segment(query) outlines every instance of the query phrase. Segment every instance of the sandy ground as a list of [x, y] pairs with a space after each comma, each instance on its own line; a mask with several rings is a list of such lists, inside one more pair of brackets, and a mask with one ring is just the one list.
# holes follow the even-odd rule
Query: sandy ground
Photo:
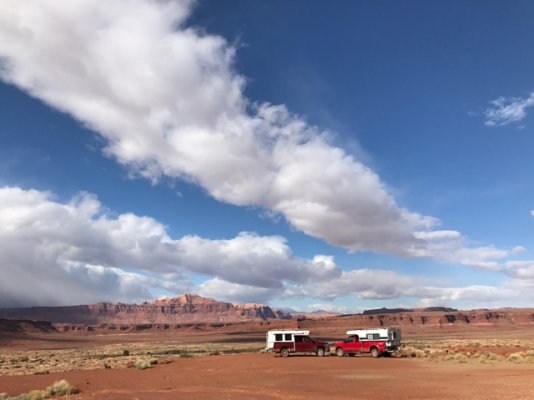
[[276, 357], [269, 353], [255, 353], [176, 359], [172, 364], [156, 365], [146, 370], [129, 369], [74, 371], [46, 375], [0, 376], [0, 390], [14, 395], [45, 387], [60, 379], [66, 379], [81, 389], [81, 394], [69, 396], [70, 399], [199, 399], [374, 399], [410, 400], [421, 399], [534, 399], [534, 366], [505, 364], [485, 365], [471, 363], [461, 364], [446, 362], [433, 363], [427, 360], [411, 359], [356, 357], [333, 357], [295, 356], [287, 358]]
[[[0, 336], [0, 363], [12, 372], [0, 378], [0, 393], [5, 392], [13, 396], [36, 389], [42, 389], [63, 378], [81, 389], [80, 394], [68, 396], [69, 399], [136, 399], [140, 400], [167, 399], [322, 399], [389, 400], [448, 399], [498, 400], [517, 399], [534, 400], [534, 329], [528, 327], [497, 332], [493, 330], [447, 330], [418, 332], [414, 335], [406, 334], [406, 340], [419, 355], [435, 350], [439, 356], [435, 358], [406, 358], [336, 357], [294, 356], [287, 358], [276, 357], [270, 353], [247, 353], [197, 356], [183, 359], [178, 355], [162, 356], [173, 359], [171, 364], [157, 364], [145, 370], [117, 367], [127, 363], [129, 358], [96, 359], [97, 369], [82, 370], [77, 366], [72, 371], [56, 372], [53, 368], [47, 375], [9, 375], [29, 370], [24, 367], [36, 357], [53, 359], [62, 355], [67, 359], [59, 361], [68, 366], [73, 360], [71, 354], [85, 360], [90, 354], [103, 355], [107, 352], [116, 353], [125, 348], [131, 350], [131, 359], [151, 357], [159, 347], [184, 348], [194, 346], [239, 350], [244, 348], [264, 346], [265, 330], [249, 331], [238, 327], [229, 332], [185, 332], [178, 334], [97, 335], [93, 336], [56, 334]], [[327, 339], [343, 337], [339, 332], [328, 329], [318, 330], [317, 338]], [[521, 362], [511, 362], [507, 357], [516, 352], [528, 352]], [[465, 354], [480, 354], [491, 352], [489, 360], [466, 357]], [[111, 369], [104, 369], [105, 362], [111, 364]]]

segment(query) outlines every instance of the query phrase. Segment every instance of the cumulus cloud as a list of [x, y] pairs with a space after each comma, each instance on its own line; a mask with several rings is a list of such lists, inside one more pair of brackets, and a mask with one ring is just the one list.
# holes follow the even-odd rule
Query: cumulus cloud
[[366, 268], [341, 272], [338, 277], [314, 282], [309, 285], [301, 285], [287, 288], [286, 297], [308, 297], [329, 300], [348, 295], [355, 295], [362, 299], [384, 299], [397, 298], [401, 296], [416, 285], [416, 278], [408, 276], [404, 276], [391, 271], [374, 269], [364, 269]]
[[511, 123], [520, 121], [526, 117], [526, 109], [530, 107], [534, 106], [534, 93], [530, 93], [528, 96], [523, 98], [519, 97], [514, 97], [506, 98], [502, 96], [490, 102], [491, 106], [484, 111], [484, 115], [486, 119], [485, 125], [490, 127], [507, 125]]
[[180, 1], [117, 0], [110, 4], [85, 0], [34, 2], [7, 0], [0, 4], [0, 40], [1, 78], [56, 108], [73, 116], [106, 139], [105, 152], [135, 173], [155, 181], [163, 175], [196, 183], [218, 200], [237, 205], [252, 205], [280, 214], [297, 229], [307, 234], [354, 251], [370, 250], [409, 256], [425, 245], [413, 232], [431, 229], [438, 221], [399, 207], [375, 173], [352, 156], [329, 143], [330, 133], [309, 125], [303, 118], [292, 114], [282, 105], [252, 103], [242, 94], [246, 79], [234, 70], [235, 49], [221, 37], [207, 34], [186, 24], [192, 2]]
[[[534, 288], [534, 264], [533, 260], [509, 261], [500, 265], [500, 270], [513, 282], [501, 293], [499, 287], [484, 287], [444, 288], [431, 285], [422, 277], [409, 276], [382, 269], [360, 268], [347, 271], [340, 268], [332, 256], [319, 255], [306, 259], [295, 256], [284, 238], [279, 236], [260, 236], [254, 233], [244, 232], [231, 239], [208, 239], [189, 235], [178, 239], [170, 237], [164, 225], [153, 218], [127, 213], [117, 215], [103, 207], [94, 194], [82, 193], [65, 202], [60, 202], [50, 193], [13, 187], [0, 187], [0, 276], [0, 306], [74, 304], [107, 301], [142, 301], [151, 297], [151, 290], [159, 288], [178, 294], [191, 290], [208, 297], [236, 302], [269, 302], [275, 299], [321, 299], [330, 301], [339, 297], [352, 296], [362, 299], [391, 299], [407, 297], [430, 301], [481, 301], [491, 297], [502, 299], [502, 293], [512, 294], [517, 302]], [[189, 274], [202, 275], [206, 280], [195, 286], [188, 278]], [[436, 234], [436, 239], [456, 235], [450, 233]]]
[[506, 263], [504, 271], [508, 275], [514, 278], [521, 280], [532, 280], [534, 284], [534, 260], [525, 260], [521, 261], [510, 261]]
[[201, 296], [218, 299], [234, 303], [259, 303], [264, 304], [269, 303], [272, 299], [281, 295], [284, 290], [269, 288], [261, 288], [254, 286], [238, 284], [222, 280], [218, 278], [214, 278], [206, 281], [199, 285], [199, 290], [198, 292]]
[[453, 288], [429, 288], [428, 293], [429, 296], [421, 299], [421, 304], [428, 306], [432, 305], [455, 304], [466, 305], [470, 308], [488, 308], [511, 307], [531, 307], [534, 296], [534, 281], [510, 280], [498, 286], [480, 285], [470, 285], [465, 287]]
[[494, 246], [478, 246], [471, 244], [469, 240], [459, 232], [450, 230], [443, 231], [421, 232], [416, 232], [415, 235], [420, 238], [425, 240], [426, 244], [416, 252], [412, 252], [414, 256], [427, 257], [431, 257], [443, 262], [468, 266], [495, 271], [502, 269], [504, 260], [513, 255], [518, 253], [522, 246], [516, 246], [511, 249], [501, 249]]
[[0, 189], [0, 292], [0, 304], [4, 306], [14, 305], [67, 304], [112, 300], [133, 301], [150, 298], [148, 287], [157, 282], [156, 278], [138, 273], [129, 272], [116, 266], [133, 267], [141, 264], [142, 257], [135, 257], [129, 241], [140, 242], [141, 247], [148, 245], [159, 232], [153, 231], [143, 218], [138, 218], [139, 226], [131, 226], [132, 215], [124, 215], [114, 221], [98, 215], [101, 206], [93, 196], [83, 194], [67, 204], [61, 204], [53, 201], [50, 194], [33, 190], [5, 187]]
[[1, 187], [0, 192], [0, 274], [5, 278], [0, 281], [0, 305], [41, 304], [70, 304], [74, 302], [117, 301], [135, 301], [150, 298], [150, 288], [160, 288], [176, 293], [194, 289], [186, 277], [190, 273], [205, 276], [209, 280], [200, 286], [201, 293], [207, 295], [220, 294], [215, 298], [247, 299], [251, 301], [265, 300], [283, 291], [286, 281], [298, 285], [313, 281], [334, 278], [341, 274], [332, 257], [319, 255], [309, 260], [294, 257], [284, 238], [277, 236], [260, 236], [246, 231], [231, 239], [215, 240], [189, 235], [176, 240], [169, 236], [164, 225], [152, 218], [128, 213], [113, 216], [108, 214], [94, 195], [83, 192], [64, 204], [55, 200], [52, 194], [35, 190], [26, 190], [16, 187]]

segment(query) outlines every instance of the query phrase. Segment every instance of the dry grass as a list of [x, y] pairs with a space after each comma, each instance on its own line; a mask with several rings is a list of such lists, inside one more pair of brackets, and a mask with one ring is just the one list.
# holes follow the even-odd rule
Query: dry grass
[[65, 380], [60, 380], [47, 387], [46, 389], [32, 390], [30, 392], [19, 395], [13, 397], [9, 396], [5, 393], [0, 393], [0, 400], [44, 400], [54, 396], [64, 396], [66, 397], [72, 394], [79, 393], [79, 389], [71, 384]]
[[[244, 352], [258, 352], [264, 350], [264, 343], [259, 341], [255, 343], [222, 343], [186, 344], [175, 341], [151, 341], [122, 344], [92, 345], [75, 349], [19, 351], [0, 349], [0, 375], [44, 374], [74, 370], [132, 368], [146, 369], [155, 364], [166, 364], [177, 358], [187, 358], [203, 356], [214, 356]], [[445, 339], [432, 338], [428, 340], [405, 340], [402, 347], [393, 357], [414, 358], [436, 362], [451, 362], [460, 363], [476, 362], [484, 364], [509, 363], [520, 364], [534, 363], [534, 338], [523, 339]]]
[[418, 358], [427, 359], [431, 361], [450, 361], [459, 363], [478, 362], [485, 364], [491, 364], [501, 362], [524, 363], [534, 363], [534, 339], [521, 340], [517, 339], [484, 339], [476, 340], [466, 339], [441, 340], [433, 339], [430, 340], [404, 341], [403, 346], [394, 356], [405, 358]]
[[76, 349], [48, 350], [18, 351], [0, 350], [0, 375], [19, 375], [32, 374], [37, 375], [76, 370], [97, 369], [103, 368], [110, 369], [133, 367], [139, 368], [137, 364], [147, 363], [147, 368], [154, 364], [168, 364], [174, 357], [186, 358], [219, 354], [228, 354], [242, 352], [258, 352], [264, 344], [255, 345], [238, 343], [226, 344], [187, 344], [172, 342], [148, 342], [146, 343], [114, 344]]

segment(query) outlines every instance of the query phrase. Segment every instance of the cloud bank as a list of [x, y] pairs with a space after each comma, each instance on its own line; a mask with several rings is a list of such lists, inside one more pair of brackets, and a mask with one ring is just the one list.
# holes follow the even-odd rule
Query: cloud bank
[[[388, 299], [411, 297], [425, 302], [440, 301], [478, 300], [494, 296], [494, 301], [501, 301], [505, 292], [509, 301], [532, 299], [534, 280], [534, 261], [510, 262], [500, 267], [510, 279], [509, 287], [470, 286], [463, 288], [446, 288], [433, 286], [423, 277], [408, 276], [382, 269], [360, 268], [346, 271], [337, 266], [332, 256], [317, 255], [310, 259], [299, 258], [293, 254], [285, 239], [279, 236], [260, 236], [246, 231], [231, 239], [208, 239], [195, 236], [186, 236], [176, 239], [169, 236], [164, 225], [152, 218], [128, 213], [117, 215], [103, 207], [93, 194], [83, 193], [64, 203], [57, 200], [50, 193], [13, 187], [0, 187], [0, 277], [0, 306], [45, 305], [65, 305], [106, 301], [143, 301], [152, 297], [151, 290], [162, 289], [175, 294], [191, 291], [213, 298], [239, 302], [268, 302], [274, 299], [319, 299], [331, 301], [339, 297], [352, 295], [364, 299]], [[189, 278], [192, 274], [203, 277], [204, 281], [196, 286]]]

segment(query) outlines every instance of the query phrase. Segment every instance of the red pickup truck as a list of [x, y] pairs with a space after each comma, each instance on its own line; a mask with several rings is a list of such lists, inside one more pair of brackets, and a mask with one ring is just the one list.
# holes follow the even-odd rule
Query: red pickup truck
[[279, 342], [274, 342], [273, 347], [273, 351], [279, 354], [284, 357], [286, 357], [291, 353], [313, 353], [318, 356], [323, 356], [330, 351], [328, 343], [321, 341], [317, 341], [308, 336], [300, 335], [292, 335], [293, 340], [288, 342], [289, 341]]
[[398, 349], [401, 343], [401, 333], [399, 328], [371, 328], [369, 329], [363, 329], [347, 331], [348, 338], [342, 341], [336, 342], [333, 346], [337, 355], [340, 356], [347, 354], [351, 356], [361, 353], [370, 353], [372, 357], [377, 357], [381, 355], [390, 353]]

